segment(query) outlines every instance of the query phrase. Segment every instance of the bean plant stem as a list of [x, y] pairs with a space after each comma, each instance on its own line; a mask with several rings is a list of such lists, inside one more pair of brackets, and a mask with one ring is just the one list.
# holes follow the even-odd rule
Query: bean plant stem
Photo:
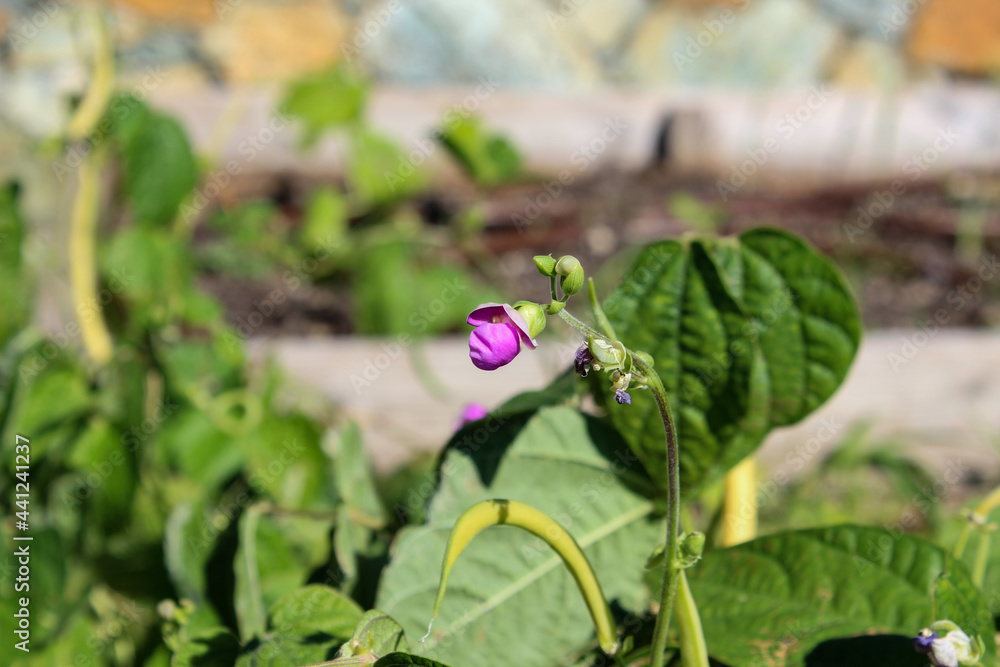
[[961, 558], [969, 538], [975, 522], [980, 522], [984, 523], [991, 511], [1000, 505], [1000, 487], [998, 487], [987, 495], [973, 511], [973, 515], [966, 523], [956, 543], [954, 550], [954, 557]]
[[653, 634], [651, 661], [651, 667], [663, 667], [669, 627], [674, 600], [678, 588], [677, 583], [680, 570], [678, 563], [680, 508], [680, 491], [679, 468], [675, 424], [662, 382], [654, 370], [636, 357], [635, 363], [641, 373], [645, 376], [646, 382], [654, 397], [663, 422], [665, 434], [668, 482], [667, 497], [667, 529], [662, 588], [660, 596], [660, 607]]

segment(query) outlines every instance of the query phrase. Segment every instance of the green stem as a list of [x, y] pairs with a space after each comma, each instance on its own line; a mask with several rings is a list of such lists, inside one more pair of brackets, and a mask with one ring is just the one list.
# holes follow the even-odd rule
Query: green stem
[[593, 336], [595, 338], [601, 339], [611, 343], [613, 341], [601, 333], [595, 330], [565, 310], [565, 308], [557, 313], [564, 321], [579, 332], [582, 336], [587, 337]]
[[954, 557], [961, 558], [974, 526], [980, 524], [985, 523], [991, 511], [1000, 505], [1000, 487], [997, 487], [987, 495], [973, 511], [971, 516], [964, 527], [956, 543], [954, 550]]
[[991, 539], [991, 532], [987, 530], [980, 531], [980, 538], [977, 547], [977, 551], [973, 566], [972, 575], [972, 579], [975, 585], [981, 589], [985, 578], [985, 573], [987, 568]]
[[618, 337], [612, 325], [608, 319], [601, 306], [597, 297], [595, 284], [592, 278], [588, 278], [588, 293], [595, 322], [598, 328], [604, 332], [609, 338], [617, 340]]
[[677, 580], [681, 570], [678, 566], [680, 503], [680, 491], [679, 468], [675, 424], [663, 385], [657, 373], [640, 359], [635, 357], [634, 363], [643, 374], [656, 402], [663, 422], [665, 434], [668, 482], [667, 497], [667, 530], [662, 589], [660, 596], [660, 607], [655, 626], [652, 646], [651, 667], [663, 667], [672, 607], [677, 590]]
[[674, 612], [677, 617], [677, 624], [682, 667], [709, 667], [708, 653], [699, 613], [683, 570], [678, 575], [678, 588], [674, 603]]

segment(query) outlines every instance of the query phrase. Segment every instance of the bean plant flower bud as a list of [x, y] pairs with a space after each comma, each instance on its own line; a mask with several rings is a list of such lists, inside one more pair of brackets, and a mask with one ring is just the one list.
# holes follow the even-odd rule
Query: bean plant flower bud
[[912, 639], [912, 645], [917, 652], [928, 655], [934, 667], [953, 667], [978, 665], [986, 648], [981, 638], [977, 636], [974, 641], [956, 624], [949, 620], [940, 620], [921, 630], [916, 637]]
[[555, 263], [555, 274], [565, 277], [569, 276], [574, 271], [578, 268], [582, 268], [580, 262], [574, 257], [570, 255], [564, 255]]
[[453, 425], [453, 431], [456, 431], [466, 424], [485, 418], [489, 413], [488, 409], [483, 405], [479, 403], [469, 403], [464, 407], [458, 420]]
[[680, 539], [679, 550], [679, 557], [680, 563], [684, 568], [693, 566], [702, 556], [706, 540], [705, 534], [698, 531], [683, 534]]
[[544, 330], [546, 323], [546, 314], [540, 305], [532, 302], [523, 301], [515, 304], [514, 306], [517, 312], [521, 314], [528, 326], [529, 331], [529, 335], [533, 338]]
[[585, 275], [582, 266], [578, 266], [568, 275], [561, 278], [560, 283], [562, 290], [565, 295], [570, 296], [579, 292], [583, 285], [585, 280]]
[[574, 364], [576, 372], [582, 377], [587, 377], [594, 358], [591, 354], [587, 343], [583, 343], [576, 352]]
[[631, 379], [631, 374], [616, 370], [612, 375], [612, 388], [615, 392], [615, 399], [619, 404], [623, 404], [631, 405], [631, 397], [627, 392]]
[[549, 277], [555, 275], [556, 260], [550, 255], [540, 255], [532, 258], [540, 274]]
[[537, 343], [532, 339], [529, 326], [522, 315], [509, 304], [485, 303], [474, 309], [467, 319], [467, 323], [476, 327], [471, 333], [469, 341], [470, 357], [475, 366], [483, 370], [494, 370], [509, 363], [515, 358], [520, 351], [522, 342], [531, 349], [537, 347]]

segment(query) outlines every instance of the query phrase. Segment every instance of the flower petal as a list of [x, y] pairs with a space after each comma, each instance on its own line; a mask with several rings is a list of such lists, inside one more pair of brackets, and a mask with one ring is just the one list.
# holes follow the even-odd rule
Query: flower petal
[[520, 338], [518, 330], [514, 325], [506, 323], [492, 324], [481, 325], [471, 332], [469, 342], [471, 360], [476, 367], [485, 370], [494, 370], [509, 363], [520, 351]]
[[[467, 319], [467, 323], [474, 326], [479, 326], [485, 324], [493, 323], [494, 316], [503, 316], [507, 315], [506, 308], [514, 309], [506, 304], [494, 303], [485, 303], [476, 307], [470, 314]], [[500, 321], [506, 321], [505, 318]]]

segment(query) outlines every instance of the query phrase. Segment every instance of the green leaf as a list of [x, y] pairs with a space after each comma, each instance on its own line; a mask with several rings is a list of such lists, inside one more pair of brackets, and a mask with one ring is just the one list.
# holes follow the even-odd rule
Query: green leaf
[[98, 417], [91, 420], [76, 441], [69, 453], [67, 463], [81, 473], [81, 492], [77, 496], [87, 498], [90, 519], [108, 533], [113, 533], [122, 529], [127, 523], [135, 488], [135, 474], [133, 457], [126, 447], [121, 434], [103, 418]]
[[[348, 166], [348, 177], [354, 193], [362, 206], [371, 207], [388, 205], [415, 193], [423, 187], [426, 179], [418, 164], [409, 157], [397, 144], [387, 137], [365, 129], [359, 129], [351, 134], [351, 156]], [[421, 164], [427, 156], [422, 154]]]
[[734, 297], [744, 305], [754, 336], [758, 341], [765, 360], [771, 393], [770, 418], [772, 428], [795, 423], [822, 405], [834, 392], [845, 378], [859, 346], [862, 328], [857, 306], [842, 276], [835, 266], [802, 239], [784, 230], [761, 228], [740, 234], [736, 253], [724, 251], [724, 241], [707, 245]]
[[[446, 542], [456, 518], [473, 503], [492, 498], [507, 498], [522, 501], [552, 516], [570, 532], [584, 550], [608, 599], [635, 613], [645, 609], [649, 595], [641, 580], [642, 565], [661, 537], [661, 525], [656, 521], [650, 481], [620, 436], [598, 420], [563, 406], [468, 424], [454, 436], [440, 465], [441, 482], [430, 504], [427, 525], [401, 531], [377, 596], [376, 606], [397, 619], [411, 638], [425, 635], [433, 606]], [[594, 643], [591, 619], [571, 575], [543, 541], [520, 531], [500, 529], [483, 532], [469, 545], [451, 573], [449, 592], [424, 646], [429, 657], [457, 664], [477, 664], [484, 655], [510, 665], [552, 665]]]
[[[749, 454], [760, 443], [767, 420], [767, 381], [742, 308], [729, 293], [701, 243], [666, 241], [650, 245], [641, 253], [617, 290], [602, 305], [611, 323], [629, 349], [650, 353], [668, 394], [677, 424], [682, 487], [690, 492], [722, 474]], [[631, 406], [609, 405], [609, 419], [617, 426], [655, 479], [665, 486], [665, 448], [663, 427], [656, 404], [649, 392], [634, 391]], [[595, 373], [599, 396], [607, 396], [606, 377]]]
[[479, 184], [488, 186], [510, 181], [521, 174], [521, 157], [514, 145], [501, 135], [490, 133], [481, 119], [474, 116], [455, 115], [440, 131], [437, 138], [473, 179]]
[[360, 656], [371, 659], [376, 659], [380, 656], [386, 656], [391, 653], [410, 650], [402, 626], [391, 617], [383, 612], [376, 610], [372, 610], [367, 612], [362, 616], [354, 630], [351, 640], [344, 644], [338, 654], [338, 658], [349, 658]]
[[0, 186], [0, 282], [4, 287], [0, 292], [0, 347], [25, 325], [32, 305], [32, 292], [29, 288], [29, 282], [22, 267], [22, 253], [21, 248], [24, 235], [24, 223], [18, 203], [20, 189], [17, 183], [11, 182]]
[[418, 656], [402, 653], [393, 653], [380, 659], [375, 663], [375, 667], [402, 667], [412, 665], [424, 667], [448, 667], [442, 663]]
[[350, 638], [364, 611], [352, 600], [334, 589], [324, 585], [312, 584], [291, 592], [280, 599], [271, 609], [271, 625], [275, 631], [288, 635], [308, 636], [317, 632], [343, 639]]
[[347, 231], [348, 215], [348, 200], [338, 191], [332, 188], [320, 188], [312, 195], [305, 213], [300, 233], [300, 240], [305, 249], [311, 252], [321, 252], [332, 253], [344, 242]]
[[363, 79], [344, 67], [336, 67], [328, 71], [310, 75], [292, 84], [281, 105], [282, 112], [298, 117], [303, 122], [304, 132], [302, 143], [304, 147], [312, 146], [325, 129], [356, 121], [363, 112], [367, 95], [367, 85]]
[[113, 291], [119, 291], [136, 305], [142, 308], [146, 319], [161, 320], [171, 309], [179, 306], [181, 295], [189, 291], [193, 273], [189, 249], [174, 235], [167, 230], [132, 227], [115, 234], [104, 249], [101, 258], [102, 273]]
[[152, 110], [140, 102], [134, 100], [135, 108], [121, 124], [119, 136], [121, 154], [124, 164], [125, 193], [136, 219], [140, 222], [162, 223], [169, 222], [175, 216], [181, 203], [197, 182], [197, 168], [192, 150], [182, 126], [174, 119]]
[[357, 557], [364, 553], [372, 538], [373, 529], [384, 527], [388, 519], [387, 511], [383, 505], [375, 485], [374, 475], [363, 448], [360, 430], [355, 422], [350, 422], [339, 432], [334, 455], [334, 477], [342, 503], [338, 508], [337, 525], [334, 537], [334, 547], [337, 560], [345, 578], [342, 588], [349, 591], [354, 587], [358, 574]]
[[206, 569], [219, 531], [211, 525], [201, 502], [197, 503], [183, 503], [176, 506], [168, 518], [164, 530], [164, 541], [163, 548], [166, 567], [180, 596], [200, 605], [207, 597], [207, 574]]
[[[860, 342], [861, 326], [856, 304], [837, 268], [803, 240], [783, 230], [756, 229], [733, 239], [694, 239], [681, 243], [669, 241], [651, 245], [641, 253], [620, 287], [605, 302], [605, 312], [629, 348], [651, 353], [674, 408], [681, 450], [682, 485], [692, 491], [719, 476], [758, 446], [770, 428], [796, 423], [825, 402], [845, 378]], [[610, 416], [657, 478], [662, 479], [663, 433], [654, 401], [642, 392], [635, 392], [632, 407], [610, 406]]]
[[240, 651], [240, 646], [238, 640], [228, 629], [221, 627], [216, 627], [198, 633], [184, 641], [175, 652], [172, 661], [172, 667], [232, 667], [235, 662]]
[[239, 521], [239, 544], [235, 560], [235, 604], [241, 637], [245, 640], [264, 636], [267, 625], [267, 612], [282, 596], [304, 585], [310, 572], [326, 561], [329, 555], [329, 523], [312, 519], [292, 517], [276, 517], [265, 514], [263, 505], [255, 505], [244, 512]]
[[698, 605], [711, 656], [735, 667], [749, 667], [764, 664], [780, 666], [811, 664], [805, 657], [822, 642], [868, 634], [913, 636], [932, 621], [932, 595], [936, 592], [937, 618], [956, 621], [970, 636], [979, 634], [987, 645], [987, 665], [995, 654], [992, 618], [963, 566], [950, 558], [942, 549], [917, 537], [869, 527], [840, 526], [776, 534], [723, 550], [709, 552], [697, 566], [688, 571], [691, 588]]

